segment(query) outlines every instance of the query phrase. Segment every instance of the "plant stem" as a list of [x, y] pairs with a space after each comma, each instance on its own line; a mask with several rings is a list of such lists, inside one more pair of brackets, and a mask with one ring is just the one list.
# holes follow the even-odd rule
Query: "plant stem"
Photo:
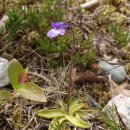
[[69, 26], [70, 31], [71, 29], [72, 35], [72, 45], [71, 58], [70, 66], [69, 75], [69, 82], [67, 88], [67, 113], [69, 116], [69, 106], [70, 108], [69, 103], [71, 98], [73, 94], [73, 88], [74, 84], [73, 77], [73, 69], [74, 59], [75, 45], [75, 37], [73, 29], [74, 28], [70, 27], [72, 26], [67, 23]]

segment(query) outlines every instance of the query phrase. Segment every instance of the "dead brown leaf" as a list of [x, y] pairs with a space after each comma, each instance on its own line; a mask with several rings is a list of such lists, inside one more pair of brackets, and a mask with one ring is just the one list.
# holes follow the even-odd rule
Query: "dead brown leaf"
[[97, 82], [101, 81], [100, 77], [98, 76], [94, 73], [90, 71], [85, 71], [87, 72], [82, 72], [76, 73], [74, 80], [74, 83], [82, 83], [89, 82], [90, 83]]

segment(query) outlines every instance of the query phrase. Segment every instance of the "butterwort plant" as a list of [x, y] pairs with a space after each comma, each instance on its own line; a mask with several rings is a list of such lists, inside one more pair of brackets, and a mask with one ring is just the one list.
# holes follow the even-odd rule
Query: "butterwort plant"
[[73, 78], [72, 74], [74, 61], [75, 45], [75, 39], [74, 32], [72, 26], [68, 23], [60, 22], [54, 23], [53, 21], [52, 25], [51, 23], [52, 29], [47, 32], [47, 37], [52, 38], [54, 38], [60, 35], [63, 36], [68, 28], [72, 33], [72, 38], [73, 36], [72, 43], [71, 56], [71, 60], [69, 72], [69, 82], [67, 88], [67, 103], [62, 102], [64, 101], [59, 101], [58, 104], [59, 107], [54, 109], [44, 109], [37, 111], [36, 116], [42, 117], [45, 118], [49, 118], [53, 119], [50, 124], [49, 129], [50, 130], [60, 130], [65, 129], [62, 127], [65, 122], [66, 124], [66, 121], [70, 122], [73, 126], [81, 128], [88, 128], [91, 126], [90, 123], [86, 122], [79, 117], [84, 116], [82, 115], [87, 116], [89, 112], [85, 113], [84, 112], [86, 111], [82, 111], [85, 106], [85, 104], [79, 102], [79, 99], [74, 97], [73, 94], [73, 87], [74, 85]]

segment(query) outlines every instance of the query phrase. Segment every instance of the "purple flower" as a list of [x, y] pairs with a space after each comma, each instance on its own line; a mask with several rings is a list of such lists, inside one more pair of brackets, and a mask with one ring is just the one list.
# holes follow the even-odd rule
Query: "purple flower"
[[49, 30], [47, 34], [47, 35], [49, 38], [53, 38], [59, 35], [64, 35], [65, 33], [65, 29], [68, 28], [68, 25], [62, 22], [57, 22], [59, 23], [51, 23], [51, 27], [52, 25], [53, 29]]

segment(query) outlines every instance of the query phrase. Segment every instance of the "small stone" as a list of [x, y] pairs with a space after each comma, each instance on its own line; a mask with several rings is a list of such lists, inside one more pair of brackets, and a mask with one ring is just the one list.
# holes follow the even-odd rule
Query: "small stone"
[[5, 59], [0, 57], [0, 87], [3, 87], [9, 84], [8, 73], [7, 75], [7, 70], [9, 63], [9, 61]]
[[115, 82], [120, 84], [121, 83], [126, 79], [126, 76], [125, 67], [120, 65], [112, 65], [105, 61], [101, 61], [98, 63], [101, 69], [106, 72], [106, 75], [107, 77], [111, 74], [112, 81], [113, 79]]
[[0, 27], [5, 27], [5, 23], [8, 19], [8, 16], [6, 15], [4, 15], [0, 21]]
[[130, 130], [130, 97], [128, 97], [122, 94], [120, 94], [116, 96], [111, 99], [108, 103], [103, 109], [103, 112], [105, 112], [109, 114], [107, 115], [111, 115], [108, 113], [111, 113], [112, 114], [116, 122], [119, 123], [118, 115], [116, 114], [116, 110], [112, 108], [114, 108], [114, 104], [115, 105], [119, 114], [122, 119], [122, 120], [128, 129], [129, 130]]

